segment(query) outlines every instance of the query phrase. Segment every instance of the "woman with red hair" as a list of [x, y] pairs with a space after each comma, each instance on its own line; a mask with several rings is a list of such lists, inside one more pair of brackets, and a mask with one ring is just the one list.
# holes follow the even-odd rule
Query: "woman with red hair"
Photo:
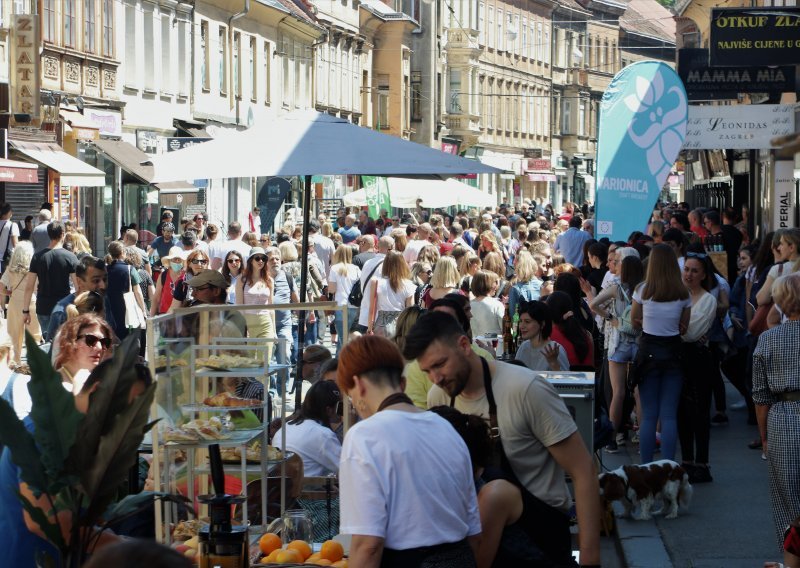
[[340, 461], [341, 533], [352, 535], [349, 563], [361, 567], [403, 567], [470, 568], [475, 566], [475, 554], [481, 529], [469, 453], [462, 439], [449, 424], [437, 415], [418, 409], [404, 392], [403, 368], [404, 360], [394, 343], [379, 336], [363, 336], [347, 344], [339, 355], [337, 382], [341, 390], [349, 396], [362, 421], [352, 427], [345, 438]]

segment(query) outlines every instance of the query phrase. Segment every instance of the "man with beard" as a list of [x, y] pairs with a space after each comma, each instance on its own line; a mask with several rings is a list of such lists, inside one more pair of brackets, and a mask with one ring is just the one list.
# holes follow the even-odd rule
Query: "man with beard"
[[486, 417], [502, 439], [503, 463], [501, 477], [518, 484], [523, 496], [523, 505], [536, 525], [532, 531], [537, 536], [536, 544], [553, 563], [568, 565], [572, 562], [569, 511], [572, 501], [564, 476], [565, 470], [573, 481], [580, 537], [581, 566], [599, 566], [599, 488], [591, 457], [568, 410], [553, 387], [545, 380], [526, 368], [481, 358], [473, 350], [469, 339], [455, 319], [447, 314], [433, 312], [422, 316], [406, 336], [403, 355], [406, 360], [417, 359], [420, 367], [434, 384], [433, 389], [441, 389], [461, 412]]
[[110, 322], [111, 315], [110, 306], [105, 296], [107, 284], [107, 270], [104, 260], [88, 255], [80, 260], [75, 269], [75, 276], [76, 290], [58, 301], [51, 312], [46, 336], [51, 342], [55, 338], [57, 331], [66, 320], [66, 307], [74, 302], [76, 296], [84, 292], [94, 292], [104, 297], [105, 313], [105, 319]]

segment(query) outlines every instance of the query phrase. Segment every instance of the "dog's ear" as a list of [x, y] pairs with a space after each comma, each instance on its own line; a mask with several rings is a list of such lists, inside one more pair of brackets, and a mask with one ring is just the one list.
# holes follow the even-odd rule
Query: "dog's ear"
[[600, 491], [600, 495], [608, 501], [613, 501], [622, 499], [625, 495], [625, 485], [623, 480], [617, 475], [613, 473], [605, 473], [600, 475], [599, 479]]

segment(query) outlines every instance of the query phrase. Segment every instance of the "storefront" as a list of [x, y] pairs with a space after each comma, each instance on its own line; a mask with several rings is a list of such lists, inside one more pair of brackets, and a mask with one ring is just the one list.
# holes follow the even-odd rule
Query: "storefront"
[[14, 219], [21, 221], [28, 216], [35, 216], [38, 212], [46, 194], [47, 180], [47, 170], [33, 163], [4, 159], [0, 159], [0, 201], [7, 202], [12, 205], [14, 212]]

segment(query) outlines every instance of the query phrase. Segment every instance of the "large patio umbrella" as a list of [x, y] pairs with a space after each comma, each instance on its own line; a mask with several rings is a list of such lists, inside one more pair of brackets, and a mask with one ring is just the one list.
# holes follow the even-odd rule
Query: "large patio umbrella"
[[[496, 204], [496, 196], [489, 194], [458, 180], [451, 178], [445, 180], [437, 179], [419, 179], [391, 177], [386, 178], [389, 193], [389, 199], [392, 206], [399, 208], [414, 208], [418, 199], [422, 199], [422, 207], [428, 208], [459, 207], [489, 207]], [[367, 206], [367, 191], [363, 188], [343, 195], [344, 206]]]
[[[156, 157], [145, 162], [154, 166], [153, 183], [188, 180], [248, 177], [303, 176], [305, 180], [302, 245], [305, 251], [308, 247], [308, 228], [311, 200], [311, 175], [364, 175], [410, 177], [435, 176], [446, 177], [469, 174], [497, 174], [505, 172], [476, 161], [463, 158], [350, 123], [344, 119], [313, 111], [298, 111], [268, 121], [260, 122], [245, 131]], [[302, 256], [300, 297], [305, 299], [307, 287], [307, 255]], [[305, 332], [304, 319], [301, 314], [300, 320], [298, 361], [302, 361], [302, 352]]]

